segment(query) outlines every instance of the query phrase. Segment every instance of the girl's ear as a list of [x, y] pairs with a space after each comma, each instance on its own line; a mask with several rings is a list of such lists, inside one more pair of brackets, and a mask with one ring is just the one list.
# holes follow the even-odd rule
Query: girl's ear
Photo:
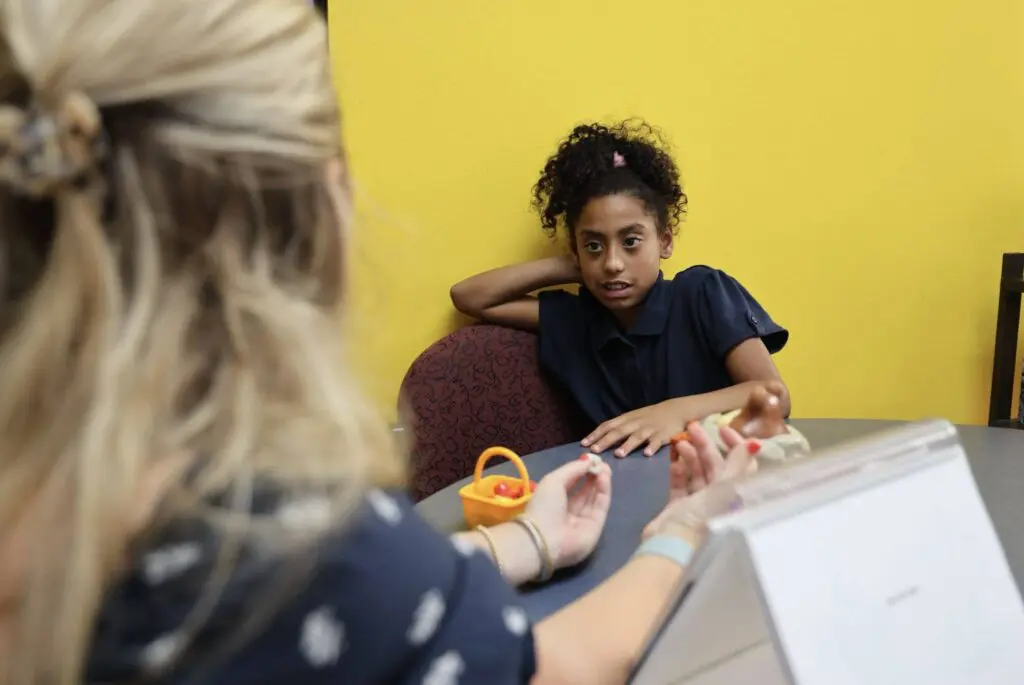
[[665, 230], [660, 232], [659, 238], [660, 246], [660, 258], [664, 260], [669, 258], [672, 256], [674, 247], [674, 237], [671, 231]]

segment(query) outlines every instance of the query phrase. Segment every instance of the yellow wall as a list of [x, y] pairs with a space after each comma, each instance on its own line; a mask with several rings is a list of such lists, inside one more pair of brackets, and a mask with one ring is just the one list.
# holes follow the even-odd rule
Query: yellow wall
[[631, 6], [619, 0], [347, 0], [331, 6], [332, 42], [353, 169], [360, 183], [360, 222], [354, 250], [358, 351], [380, 401], [390, 408], [404, 371], [419, 351], [457, 325], [448, 298], [449, 285], [472, 272], [553, 250], [528, 208], [530, 187], [547, 154], [574, 123], [585, 119], [642, 115], [672, 134], [692, 204], [670, 272], [692, 263], [712, 263], [739, 277], [792, 334], [790, 346], [776, 359], [793, 390], [795, 416], [910, 418], [939, 414], [964, 423], [985, 421], [1000, 254], [1024, 248], [1024, 82], [1020, 0], [782, 0], [639, 0]]

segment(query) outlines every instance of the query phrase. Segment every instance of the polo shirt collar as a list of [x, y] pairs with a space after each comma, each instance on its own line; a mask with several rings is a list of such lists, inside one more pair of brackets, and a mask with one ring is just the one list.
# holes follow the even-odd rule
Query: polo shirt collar
[[[626, 334], [640, 336], [658, 336], [664, 331], [668, 317], [670, 302], [671, 288], [664, 278], [663, 273], [659, 272], [658, 278], [645, 298], [638, 307], [636, 318], [632, 327]], [[593, 340], [597, 346], [601, 347], [613, 339], [624, 339], [624, 333], [614, 315], [606, 308], [585, 288], [580, 288], [580, 297], [589, 315]]]

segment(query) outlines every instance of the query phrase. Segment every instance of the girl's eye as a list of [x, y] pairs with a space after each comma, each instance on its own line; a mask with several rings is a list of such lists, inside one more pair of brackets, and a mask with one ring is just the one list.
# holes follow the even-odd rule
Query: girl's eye
[[626, 238], [623, 243], [624, 246], [628, 248], [633, 248], [639, 245], [642, 240], [638, 237], [632, 236]]
[[600, 242], [593, 241], [585, 243], [584, 247], [585, 250], [590, 253], [596, 253], [600, 251], [601, 247]]

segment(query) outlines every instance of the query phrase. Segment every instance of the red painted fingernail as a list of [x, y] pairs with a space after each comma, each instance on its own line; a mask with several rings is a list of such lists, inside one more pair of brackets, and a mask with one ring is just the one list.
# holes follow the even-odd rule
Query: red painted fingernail
[[761, 446], [756, 440], [751, 440], [746, 443], [746, 447], [749, 455], [753, 456], [757, 454], [761, 450]]
[[586, 461], [589, 460], [589, 455], [586, 453], [583, 454], [582, 453], [578, 460], [582, 461]]

